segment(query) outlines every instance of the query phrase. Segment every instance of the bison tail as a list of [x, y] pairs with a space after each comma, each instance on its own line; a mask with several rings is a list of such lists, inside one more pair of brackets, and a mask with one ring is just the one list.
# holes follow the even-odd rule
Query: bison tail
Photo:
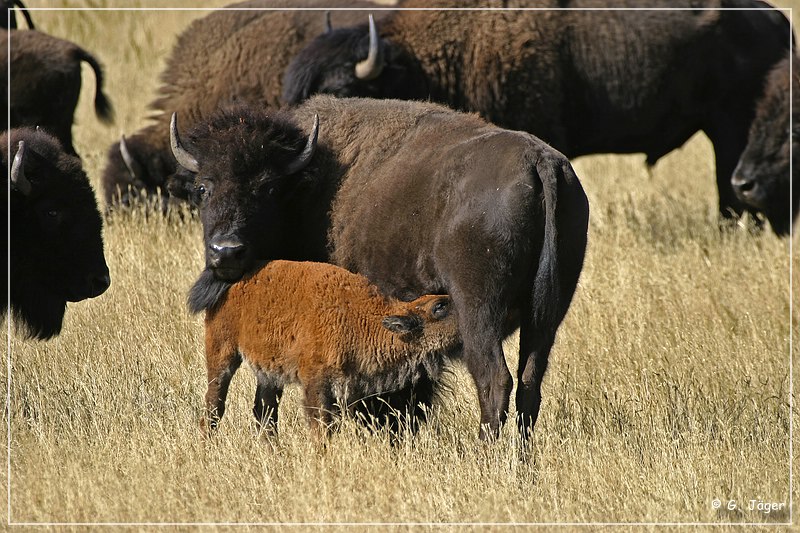
[[589, 207], [587, 198], [569, 162], [563, 159], [557, 163], [543, 159], [537, 167], [543, 190], [545, 223], [543, 243], [533, 289], [532, 316], [534, 330], [549, 336], [554, 336], [570, 305], [583, 264], [587, 241]]
[[102, 122], [108, 124], [112, 123], [114, 118], [114, 113], [112, 105], [103, 91], [103, 87], [104, 77], [102, 68], [96, 59], [90, 54], [84, 50], [79, 49], [78, 54], [79, 59], [89, 64], [94, 71], [96, 79], [96, 91], [94, 103], [95, 109], [95, 113]]

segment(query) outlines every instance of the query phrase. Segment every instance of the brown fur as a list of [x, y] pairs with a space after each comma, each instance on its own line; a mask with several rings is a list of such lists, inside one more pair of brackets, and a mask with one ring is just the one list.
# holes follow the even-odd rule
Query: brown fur
[[[458, 347], [459, 341], [457, 322], [448, 296], [426, 295], [408, 303], [384, 296], [364, 277], [329, 264], [277, 260], [230, 287], [224, 303], [206, 314], [206, 357], [208, 374], [207, 411], [200, 425], [214, 428], [223, 414], [228, 385], [242, 358], [249, 362], [258, 379], [254, 416], [272, 432], [277, 426], [277, 404], [285, 384], [299, 381], [305, 391], [305, 405], [312, 428], [324, 430], [329, 427], [335, 404], [349, 406], [367, 396], [400, 389], [415, 381], [418, 366], [425, 365], [431, 375], [439, 375], [444, 355]], [[402, 331], [392, 332], [383, 322], [388, 318], [403, 322]], [[434, 308], [449, 310], [434, 316]]]

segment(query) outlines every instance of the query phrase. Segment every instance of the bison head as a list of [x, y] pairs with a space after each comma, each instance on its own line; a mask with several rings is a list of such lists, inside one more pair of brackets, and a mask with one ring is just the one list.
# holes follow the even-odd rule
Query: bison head
[[[792, 110], [791, 125], [789, 118], [789, 60], [779, 62], [767, 78], [764, 95], [757, 104], [756, 114], [749, 131], [748, 142], [732, 175], [731, 183], [738, 198], [752, 210], [764, 214], [777, 235], [789, 235], [793, 221], [797, 217], [800, 194], [800, 184], [797, 178], [800, 152], [800, 62], [795, 57], [793, 61]], [[790, 206], [790, 179], [792, 194]]]
[[283, 102], [296, 105], [318, 93], [330, 94], [340, 97], [360, 97], [414, 99], [424, 99], [428, 97], [427, 85], [416, 61], [407, 53], [389, 41], [379, 37], [371, 14], [368, 25], [329, 31], [317, 37], [295, 56], [286, 69], [283, 80]]
[[292, 222], [285, 212], [304, 177], [308, 177], [307, 167], [315, 154], [319, 123], [316, 119], [310, 134], [306, 135], [284, 117], [270, 117], [246, 107], [236, 107], [220, 111], [206, 123], [199, 124], [188, 133], [186, 147], [181, 140], [177, 126], [177, 117], [173, 115], [170, 131], [172, 151], [179, 164], [194, 175], [192, 201], [199, 209], [204, 235], [206, 269], [190, 292], [189, 306], [191, 311], [198, 312], [213, 307], [229, 285], [239, 280], [257, 261], [284, 257], [291, 246], [287, 241], [285, 227]]
[[157, 142], [149, 129], [146, 129], [128, 138], [123, 135], [120, 140], [111, 146], [108, 153], [108, 161], [102, 177], [103, 193], [107, 207], [112, 208], [116, 206], [127, 207], [135, 203], [137, 198], [158, 198], [160, 210], [164, 211], [170, 202], [188, 200], [188, 195], [182, 186], [175, 186], [174, 182], [182, 182], [179, 169], [166, 147]]
[[[57, 140], [44, 132], [25, 128], [13, 130], [0, 137], [4, 165], [8, 164], [9, 154], [13, 160], [9, 177], [10, 191], [10, 302], [12, 311], [30, 335], [40, 339], [46, 339], [60, 333], [66, 302], [76, 302], [102, 294], [111, 283], [103, 252], [102, 223], [94, 193], [77, 157], [67, 154]], [[8, 145], [12, 148], [11, 155], [7, 151]]]

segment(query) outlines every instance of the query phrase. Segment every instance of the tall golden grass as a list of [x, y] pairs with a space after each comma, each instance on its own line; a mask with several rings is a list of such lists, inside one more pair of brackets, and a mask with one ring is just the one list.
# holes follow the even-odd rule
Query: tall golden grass
[[[210, 444], [201, 441], [197, 425], [205, 389], [202, 319], [187, 314], [184, 297], [203, 263], [201, 225], [192, 217], [153, 218], [140, 211], [108, 219], [105, 228], [106, 254], [113, 285], [102, 297], [69, 306], [62, 336], [46, 344], [10, 336], [10, 399], [4, 418], [10, 428], [9, 474], [0, 468], [1, 483], [9, 485], [9, 508], [1, 511], [11, 523], [141, 523], [215, 523], [376, 522], [400, 524], [544, 522], [786, 523], [789, 519], [789, 433], [791, 414], [789, 410], [789, 341], [792, 330], [797, 349], [798, 321], [790, 318], [789, 242], [767, 233], [754, 236], [743, 230], [720, 236], [716, 226], [716, 197], [711, 146], [701, 134], [647, 172], [642, 156], [589, 156], [573, 162], [591, 201], [590, 239], [585, 268], [571, 309], [560, 330], [543, 388], [544, 402], [535, 434], [533, 461], [519, 462], [514, 424], [507, 425], [499, 442], [486, 446], [477, 440], [478, 408], [472, 380], [457, 362], [427, 426], [394, 446], [386, 434], [371, 434], [347, 420], [323, 452], [311, 445], [296, 390], [290, 388], [281, 406], [281, 436], [271, 443], [256, 438], [250, 412], [255, 379], [245, 369], [235, 376], [220, 433]], [[103, 62], [118, 121], [112, 128], [100, 124], [92, 114], [93, 76], [87, 68], [75, 127], [76, 147], [97, 189], [108, 146], [120, 135], [143, 126], [160, 70], [177, 34], [202, 11], [39, 11], [32, 14], [40, 29], [82, 44]], [[155, 7], [155, 0], [61, 0], [59, 7]], [[748, 509], [751, 500], [786, 504], [770, 514]], [[516, 373], [516, 337], [505, 343], [508, 365]], [[52, 7], [50, 0], [27, 0], [29, 7]], [[0, 385], [6, 393], [7, 369], [3, 365]], [[191, 6], [196, 2], [186, 0], [170, 6]]]

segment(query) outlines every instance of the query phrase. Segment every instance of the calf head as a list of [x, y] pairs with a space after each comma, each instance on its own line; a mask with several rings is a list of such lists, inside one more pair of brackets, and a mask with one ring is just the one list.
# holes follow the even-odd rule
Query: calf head
[[[792, 99], [792, 115], [790, 124], [789, 71], [788, 59], [778, 63], [767, 79], [764, 95], [757, 104], [756, 115], [751, 125], [747, 144], [732, 175], [731, 183], [738, 198], [752, 210], [764, 214], [777, 235], [788, 235], [797, 216], [800, 197], [800, 184], [797, 178], [800, 153], [800, 60], [793, 58]], [[792, 193], [790, 202], [790, 188]]]
[[419, 344], [422, 351], [427, 353], [434, 352], [449, 352], [460, 345], [460, 339], [457, 320], [453, 303], [450, 297], [446, 295], [426, 295], [406, 304], [406, 312], [387, 316], [382, 321], [383, 327], [396, 334], [405, 342]]
[[317, 37], [295, 56], [286, 69], [283, 80], [283, 101], [294, 106], [318, 93], [330, 94], [340, 97], [360, 97], [414, 99], [424, 99], [428, 97], [427, 85], [417, 63], [399, 48], [388, 41], [380, 38], [371, 14], [368, 25], [332, 30]]
[[5, 133], [0, 139], [4, 167], [9, 161], [8, 147], [11, 146], [10, 199], [10, 303], [13, 312], [29, 335], [41, 339], [46, 339], [60, 333], [66, 302], [76, 302], [102, 294], [111, 283], [103, 252], [102, 223], [93, 191], [77, 157], [66, 154], [56, 139], [42, 131], [25, 128]]
[[242, 106], [222, 110], [205, 123], [199, 124], [188, 133], [185, 147], [177, 129], [177, 117], [173, 115], [170, 131], [172, 150], [179, 165], [194, 175], [192, 201], [199, 209], [204, 235], [206, 269], [190, 292], [189, 307], [193, 313], [212, 308], [230, 285], [253, 267], [256, 260], [266, 260], [283, 257], [285, 253], [285, 207], [298, 182], [310, 176], [307, 167], [313, 158], [316, 147], [319, 123], [316, 118], [310, 135], [305, 135], [288, 120], [280, 116], [270, 117], [256, 110]]

